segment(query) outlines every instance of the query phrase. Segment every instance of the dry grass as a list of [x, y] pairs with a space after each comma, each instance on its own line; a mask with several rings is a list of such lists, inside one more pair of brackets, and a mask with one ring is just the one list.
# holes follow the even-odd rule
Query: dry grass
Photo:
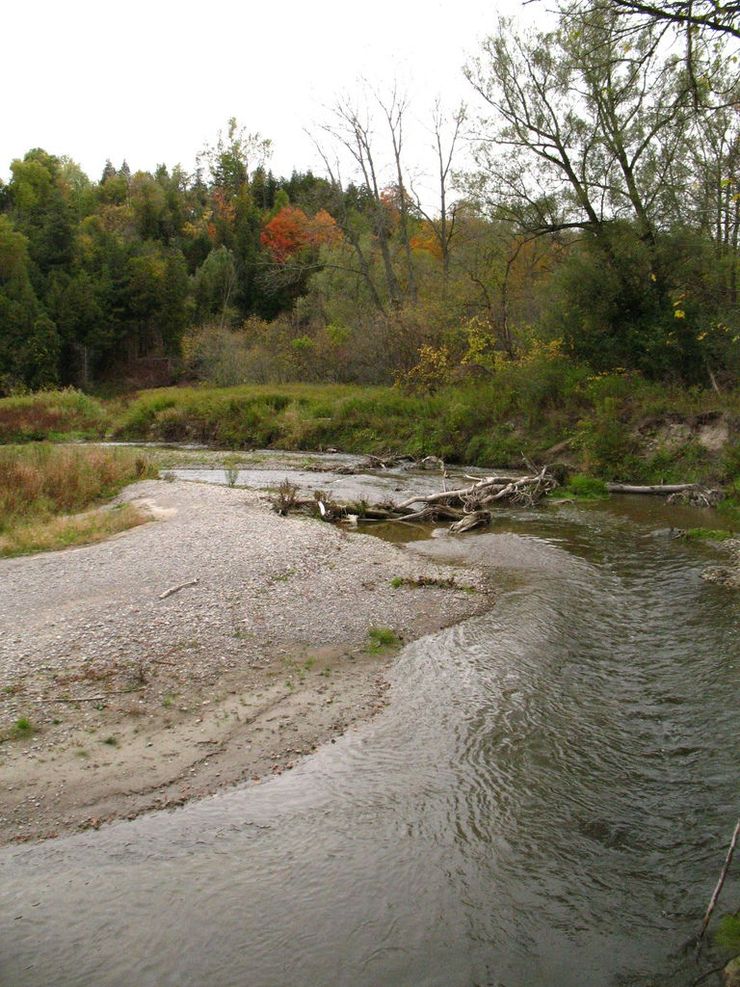
[[132, 505], [126, 504], [111, 510], [97, 510], [78, 515], [56, 517], [49, 520], [18, 525], [0, 537], [0, 558], [46, 551], [57, 550], [75, 545], [90, 544], [105, 540], [113, 535], [143, 523], [150, 519], [148, 515]]
[[95, 542], [146, 520], [146, 516], [129, 505], [107, 510], [84, 511], [109, 499], [127, 484], [157, 473], [144, 456], [125, 450], [116, 450], [82, 447], [63, 447], [46, 444], [35, 444], [19, 447], [0, 447], [0, 557], [62, 548], [70, 545]]

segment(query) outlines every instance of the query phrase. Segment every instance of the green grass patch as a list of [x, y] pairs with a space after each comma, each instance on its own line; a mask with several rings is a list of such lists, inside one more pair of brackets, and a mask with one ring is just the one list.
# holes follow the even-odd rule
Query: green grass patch
[[12, 740], [18, 740], [30, 737], [37, 732], [37, 728], [28, 717], [24, 716], [17, 719], [10, 728], [0, 735], [0, 742]]
[[721, 919], [714, 934], [714, 943], [723, 950], [736, 954], [740, 952], [740, 914], [727, 914]]
[[729, 539], [733, 537], [733, 532], [725, 529], [712, 529], [699, 527], [685, 530], [685, 537], [694, 540], [704, 540], [721, 541]]
[[371, 627], [368, 632], [368, 636], [370, 644], [369, 650], [376, 653], [393, 649], [400, 646], [401, 641], [397, 634], [391, 629], [386, 627]]
[[609, 498], [606, 482], [596, 477], [589, 476], [582, 474], [575, 474], [569, 478], [567, 486], [556, 492], [558, 497], [562, 495], [580, 500], [599, 500]]

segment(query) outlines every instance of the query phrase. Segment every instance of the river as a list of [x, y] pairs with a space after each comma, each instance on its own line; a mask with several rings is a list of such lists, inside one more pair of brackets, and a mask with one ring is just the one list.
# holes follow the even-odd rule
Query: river
[[[8, 848], [0, 853], [0, 982], [7, 987], [201, 987], [684, 987], [698, 972], [679, 947], [697, 928], [717, 877], [737, 813], [738, 713], [737, 609], [732, 591], [701, 580], [701, 569], [714, 558], [711, 547], [652, 534], [658, 528], [702, 522], [695, 511], [669, 509], [651, 498], [614, 498], [606, 504], [499, 511], [490, 531], [453, 538], [408, 529], [409, 550], [489, 567], [500, 593], [491, 611], [404, 648], [392, 672], [391, 701], [386, 711], [268, 783], [238, 788], [180, 809], [33, 846]], [[722, 903], [738, 905], [740, 883], [731, 874]]]

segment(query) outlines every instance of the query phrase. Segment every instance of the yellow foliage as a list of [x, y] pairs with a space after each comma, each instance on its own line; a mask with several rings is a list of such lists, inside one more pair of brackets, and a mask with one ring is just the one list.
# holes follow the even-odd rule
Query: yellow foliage
[[396, 385], [409, 392], [432, 393], [449, 382], [452, 367], [449, 349], [445, 345], [437, 348], [425, 344], [421, 346], [418, 352], [419, 360], [417, 364], [406, 372], [399, 372], [396, 376]]

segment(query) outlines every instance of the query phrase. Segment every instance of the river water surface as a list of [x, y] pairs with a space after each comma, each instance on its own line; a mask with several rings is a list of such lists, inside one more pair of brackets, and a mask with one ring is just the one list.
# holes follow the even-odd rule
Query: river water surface
[[[8, 987], [201, 987], [613, 987], [690, 984], [698, 972], [679, 947], [696, 930], [717, 877], [737, 813], [738, 715], [737, 613], [732, 592], [700, 579], [713, 549], [651, 534], [655, 529], [696, 522], [696, 512], [673, 513], [653, 500], [625, 498], [594, 507], [551, 507], [528, 512], [502, 510], [487, 533], [417, 539], [408, 550], [489, 567], [500, 592], [492, 611], [404, 648], [393, 670], [390, 707], [377, 718], [321, 750], [291, 772], [261, 785], [239, 788], [178, 810], [35, 846], [5, 849], [0, 855], [0, 982]], [[731, 877], [722, 893], [725, 904], [738, 903], [739, 883]]]

